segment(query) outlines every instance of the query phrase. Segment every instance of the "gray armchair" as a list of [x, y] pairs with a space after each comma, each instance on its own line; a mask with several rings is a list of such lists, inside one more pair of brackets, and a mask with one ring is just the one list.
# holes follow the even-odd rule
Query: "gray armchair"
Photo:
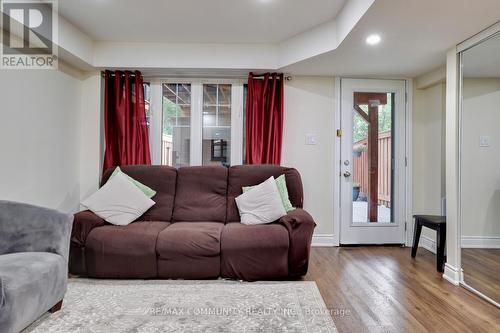
[[19, 203], [0, 201], [0, 332], [4, 333], [19, 332], [49, 310], [53, 312], [60, 309], [67, 286], [67, 281], [69, 246], [73, 217], [50, 209]]

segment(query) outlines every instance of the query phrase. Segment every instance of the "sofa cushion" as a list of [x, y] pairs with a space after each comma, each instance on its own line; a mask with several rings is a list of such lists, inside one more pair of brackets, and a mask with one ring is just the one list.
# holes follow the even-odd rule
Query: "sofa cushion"
[[[172, 218], [173, 207], [176, 188], [177, 169], [168, 166], [133, 165], [129, 166], [121, 166], [121, 171], [134, 179], [156, 191], [156, 195], [151, 198], [156, 204], [143, 214], [138, 220], [143, 221], [159, 221], [170, 222]], [[101, 184], [102, 186], [108, 180], [115, 168], [110, 168], [104, 173]]]
[[243, 187], [256, 185], [261, 183], [271, 176], [276, 178], [283, 174], [285, 175], [289, 198], [293, 206], [299, 208], [303, 208], [303, 189], [300, 175], [296, 169], [283, 167], [276, 165], [242, 165], [229, 168], [228, 181], [227, 208], [227, 222], [240, 222], [239, 213], [235, 201], [235, 197], [239, 196], [242, 192]]
[[87, 238], [85, 253], [87, 273], [89, 277], [104, 278], [153, 278], [157, 276], [156, 241], [160, 232], [169, 226], [169, 223], [154, 221], [150, 222], [140, 221], [124, 226], [117, 226], [107, 225], [92, 229]]
[[[276, 178], [275, 177], [275, 182], [278, 188], [279, 193], [284, 207], [287, 212], [291, 211], [295, 209], [292, 205], [290, 201], [287, 188], [286, 183], [285, 175], [283, 174]], [[242, 188], [243, 192], [244, 193], [256, 187], [257, 186], [248, 186]]]
[[4, 296], [0, 303], [0, 332], [4, 333], [19, 332], [30, 324], [51, 308], [58, 302], [63, 299], [67, 286], [67, 264], [63, 257], [57, 254], [42, 252], [21, 252], [0, 256], [0, 272], [1, 286], [0, 295]]
[[90, 196], [84, 200], [81, 204], [109, 223], [116, 225], [127, 225], [136, 220], [152, 207], [155, 203], [136, 186], [129, 180], [127, 175], [123, 173], [118, 173], [98, 190]]
[[178, 171], [178, 177], [173, 220], [186, 222], [201, 221], [226, 222], [226, 203], [227, 183], [228, 169], [223, 167], [200, 166], [202, 167], [192, 167], [180, 168]]
[[220, 242], [221, 232], [224, 225], [218, 222], [177, 222], [160, 232], [157, 242], [158, 266], [158, 273], [160, 278], [182, 278], [191, 279], [214, 278], [219, 276], [220, 272]]
[[288, 273], [289, 234], [285, 227], [279, 224], [253, 225], [245, 225], [238, 223], [231, 223], [224, 226], [221, 237], [221, 276], [225, 278], [230, 278], [250, 281], [259, 279], [278, 279], [286, 277]]
[[116, 167], [110, 176], [108, 180], [108, 181], [118, 174], [123, 174], [127, 179], [128, 180], [149, 198], [151, 198], [155, 196], [156, 195], [156, 191], [145, 185], [139, 182], [133, 178], [126, 174], [121, 171], [120, 167]]
[[274, 177], [269, 177], [266, 181], [258, 185], [254, 186], [251, 190], [246, 192], [235, 198], [236, 203], [240, 214], [241, 223], [248, 225], [263, 224], [274, 222], [286, 214], [286, 212], [276, 183]]

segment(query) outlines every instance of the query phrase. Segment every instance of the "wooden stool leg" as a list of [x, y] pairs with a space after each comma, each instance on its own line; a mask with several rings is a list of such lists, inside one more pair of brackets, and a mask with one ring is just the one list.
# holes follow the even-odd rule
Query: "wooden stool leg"
[[437, 237], [436, 241], [437, 249], [437, 267], [436, 267], [438, 272], [443, 272], [444, 270], [444, 256], [446, 236], [446, 227], [444, 226], [439, 226], [437, 230]]
[[411, 254], [412, 257], [415, 258], [419, 242], [420, 235], [421, 235], [422, 226], [419, 222], [417, 218], [415, 221], [414, 236], [412, 249]]
[[63, 300], [60, 301], [53, 306], [49, 311], [51, 313], [53, 313], [59, 311], [62, 307]]

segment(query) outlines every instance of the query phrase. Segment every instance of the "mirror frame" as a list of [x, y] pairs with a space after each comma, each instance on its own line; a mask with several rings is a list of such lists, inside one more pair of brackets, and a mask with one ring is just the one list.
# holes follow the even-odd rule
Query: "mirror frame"
[[463, 224], [462, 213], [462, 199], [461, 195], [462, 183], [462, 157], [463, 145], [462, 141], [463, 125], [463, 65], [463, 58], [464, 52], [474, 47], [479, 45], [488, 40], [495, 37], [500, 36], [500, 22], [497, 23], [489, 27], [461, 43], [457, 45], [456, 50], [458, 61], [458, 94], [457, 98], [458, 114], [458, 139], [458, 159], [457, 200], [457, 206], [458, 210], [457, 215], [458, 220], [457, 227], [458, 231], [457, 248], [458, 258], [457, 258], [460, 269], [460, 277], [459, 282], [461, 286], [500, 308], [500, 303], [499, 303], [468, 284], [464, 279], [462, 264], [462, 228]]

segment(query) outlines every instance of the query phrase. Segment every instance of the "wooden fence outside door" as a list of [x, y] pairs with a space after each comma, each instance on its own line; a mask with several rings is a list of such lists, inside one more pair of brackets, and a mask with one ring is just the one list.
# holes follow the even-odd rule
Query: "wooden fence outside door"
[[[379, 153], [378, 166], [378, 204], [391, 208], [391, 198], [392, 172], [391, 168], [392, 154], [391, 150], [392, 146], [391, 135], [391, 131], [387, 131], [379, 133], [378, 140], [378, 149]], [[363, 150], [359, 156], [353, 156], [353, 182], [360, 184], [360, 193], [368, 194], [369, 186], [369, 177], [368, 152]], [[368, 140], [364, 139], [354, 143], [354, 145], [368, 145]]]

